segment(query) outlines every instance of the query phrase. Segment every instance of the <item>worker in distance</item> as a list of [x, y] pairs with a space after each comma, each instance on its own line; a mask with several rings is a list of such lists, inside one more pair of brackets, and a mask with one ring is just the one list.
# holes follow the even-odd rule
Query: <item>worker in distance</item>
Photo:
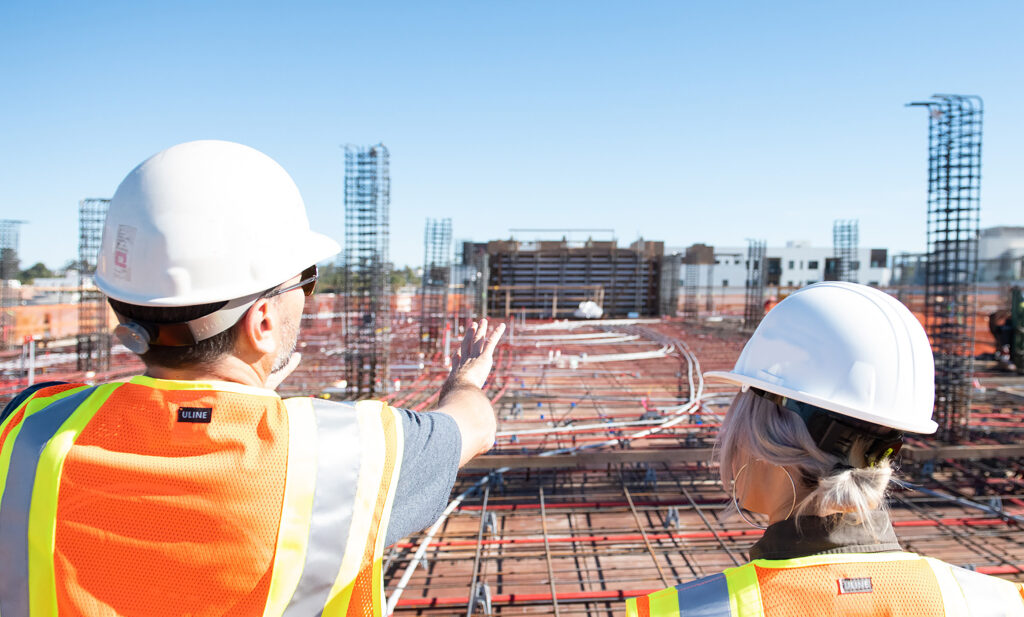
[[741, 386], [723, 422], [716, 442], [722, 481], [744, 519], [753, 524], [743, 510], [766, 515], [769, 525], [750, 551], [751, 563], [627, 601], [627, 616], [662, 617], [685, 615], [727, 617], [944, 615], [959, 616], [1024, 616], [1024, 586], [901, 550], [885, 507], [886, 490], [893, 473], [891, 459], [899, 450], [905, 433], [933, 434], [934, 370], [932, 350], [922, 326], [902, 303], [881, 291], [854, 283], [830, 282], [808, 286], [792, 294], [768, 312], [744, 348], [732, 372], [709, 372], [705, 376]]
[[146, 365], [145, 375], [102, 385], [43, 384], [20, 393], [0, 415], [0, 613], [3, 617], [184, 616], [234, 616], [383, 615], [382, 548], [432, 523], [445, 508], [458, 467], [492, 446], [497, 425], [490, 402], [482, 391], [503, 326], [488, 334], [486, 321], [469, 326], [433, 413], [413, 413], [376, 401], [340, 403], [310, 398], [281, 399], [273, 390], [297, 365], [294, 353], [304, 302], [317, 282], [316, 264], [339, 252], [337, 242], [310, 230], [302, 198], [292, 178], [271, 158], [247, 146], [221, 141], [196, 141], [175, 146], [151, 157], [127, 175], [109, 204], [95, 280], [121, 321], [115, 333]]

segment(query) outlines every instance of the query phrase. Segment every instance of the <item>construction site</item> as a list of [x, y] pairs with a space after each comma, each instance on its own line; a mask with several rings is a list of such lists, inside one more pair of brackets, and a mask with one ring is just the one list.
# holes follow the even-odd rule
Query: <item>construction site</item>
[[[433, 410], [466, 321], [484, 318], [508, 326], [485, 389], [498, 417], [497, 441], [491, 451], [471, 461], [458, 475], [448, 508], [434, 525], [385, 549], [386, 615], [622, 615], [626, 600], [748, 562], [748, 550], [763, 532], [741, 519], [721, 481], [714, 450], [716, 435], [737, 387], [704, 381], [704, 372], [730, 370], [767, 309], [794, 290], [773, 279], [764, 238], [747, 239], [746, 254], [728, 257], [746, 272], [737, 293], [723, 293], [712, 272], [724, 263], [723, 254], [703, 244], [672, 252], [661, 238], [619, 243], [611, 230], [511, 229], [509, 238], [454, 242], [458, 221], [432, 217], [425, 221], [422, 272], [417, 289], [392, 289], [389, 251], [390, 151], [382, 144], [345, 147], [343, 240], [336, 284], [323, 284], [306, 301], [299, 346], [303, 364], [278, 388], [282, 396], [310, 396], [342, 401], [375, 398], [416, 412]], [[920, 200], [926, 253], [885, 257], [890, 277], [877, 286], [902, 302], [925, 324], [935, 357], [935, 436], [909, 436], [898, 458], [888, 507], [902, 547], [980, 572], [1024, 582], [1024, 328], [1019, 262], [1008, 264], [999, 284], [979, 285], [979, 259], [982, 104], [977, 96], [941, 95], [913, 104], [927, 109], [929, 176]], [[102, 382], [141, 374], [143, 365], [110, 335], [114, 319], [92, 281], [108, 199], [89, 199], [79, 202], [78, 287], [68, 291], [73, 301], [51, 305], [52, 316], [65, 309], [77, 326], [65, 333], [43, 309], [20, 307], [16, 289], [3, 285], [0, 402], [5, 403], [28, 385], [44, 381]], [[835, 220], [833, 250], [823, 280], [854, 281], [859, 247], [857, 220]], [[14, 279], [20, 220], [0, 224], [0, 280]], [[989, 318], [1002, 311], [998, 335]]]

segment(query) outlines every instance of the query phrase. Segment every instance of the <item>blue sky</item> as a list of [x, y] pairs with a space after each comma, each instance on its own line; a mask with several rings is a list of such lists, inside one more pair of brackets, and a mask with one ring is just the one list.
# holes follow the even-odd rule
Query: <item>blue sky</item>
[[396, 264], [420, 264], [425, 217], [452, 217], [454, 237], [484, 240], [507, 236], [509, 227], [614, 228], [623, 242], [641, 235], [677, 246], [697, 242], [736, 246], [755, 236], [777, 245], [794, 238], [829, 247], [833, 219], [860, 219], [860, 245], [922, 251], [925, 242], [926, 112], [902, 106], [937, 92], [980, 94], [986, 103], [981, 225], [1024, 224], [1020, 206], [1024, 179], [1024, 4], [1017, 2], [708, 3], [686, 2], [293, 2], [55, 3], [8, 0], [0, 5], [0, 217], [29, 220], [21, 231], [22, 266], [41, 261], [56, 267], [77, 254], [77, 200], [111, 196], [124, 175], [149, 155], [176, 143], [205, 137], [238, 141], [265, 151], [288, 169], [302, 190], [314, 228], [343, 239], [342, 143], [384, 143], [392, 151], [391, 255]]

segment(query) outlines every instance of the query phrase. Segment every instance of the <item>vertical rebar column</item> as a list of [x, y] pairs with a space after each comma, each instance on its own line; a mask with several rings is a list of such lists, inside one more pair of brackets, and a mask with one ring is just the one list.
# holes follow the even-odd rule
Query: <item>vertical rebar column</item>
[[18, 293], [11, 284], [12, 280], [17, 278], [19, 273], [19, 258], [18, 254], [19, 236], [19, 227], [24, 221], [5, 219], [0, 221], [0, 349], [6, 349], [21, 342], [13, 340], [15, 324], [14, 308], [18, 303]]
[[855, 269], [859, 269], [858, 254], [859, 233], [857, 220], [835, 220], [833, 227], [833, 238], [834, 256], [837, 261], [837, 281], [843, 281], [856, 282], [857, 277], [854, 273]]
[[714, 258], [707, 266], [706, 275], [706, 295], [705, 310], [710, 314], [714, 314], [714, 293], [715, 289], [714, 282], [714, 267], [716, 262]]
[[345, 145], [345, 244], [343, 252], [343, 280], [342, 311], [346, 385], [350, 397], [355, 399], [371, 397], [386, 391], [389, 377], [390, 317], [389, 209], [390, 199], [389, 152], [381, 143], [373, 146]]
[[756, 328], [764, 314], [765, 268], [766, 244], [764, 240], [748, 239], [746, 290], [744, 320], [744, 329], [751, 330]]
[[980, 97], [940, 94], [927, 101], [909, 103], [913, 106], [925, 106], [929, 112], [929, 149], [927, 234], [928, 254], [925, 266], [925, 326], [931, 340], [935, 361], [935, 419], [939, 424], [939, 437], [953, 443], [967, 438], [974, 369], [974, 322], [976, 315], [983, 103]]
[[95, 286], [93, 278], [95, 273], [106, 213], [110, 203], [109, 199], [88, 198], [79, 201], [79, 257], [78, 262], [79, 278], [78, 331], [76, 345], [77, 369], [81, 371], [101, 371], [109, 369], [111, 340], [106, 321], [107, 315], [105, 297]]
[[684, 291], [683, 316], [688, 319], [695, 319], [698, 315], [698, 302], [697, 295], [699, 284], [699, 265], [694, 261], [689, 261], [685, 266]]
[[451, 218], [426, 220], [424, 239], [425, 247], [424, 266], [421, 287], [420, 347], [425, 354], [440, 351], [444, 325], [447, 318], [448, 293], [451, 268]]
[[660, 315], [672, 317], [676, 316], [678, 310], [679, 296], [680, 272], [683, 258], [679, 253], [662, 256], [662, 263], [660, 275], [659, 294], [659, 311]]

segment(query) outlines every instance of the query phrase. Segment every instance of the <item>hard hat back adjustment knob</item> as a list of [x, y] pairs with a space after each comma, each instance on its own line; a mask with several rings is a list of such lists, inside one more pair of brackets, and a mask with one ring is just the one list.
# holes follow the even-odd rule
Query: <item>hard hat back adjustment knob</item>
[[149, 349], [152, 336], [150, 332], [141, 324], [132, 321], [120, 324], [115, 328], [114, 333], [121, 343], [132, 352], [140, 355], [146, 353]]

